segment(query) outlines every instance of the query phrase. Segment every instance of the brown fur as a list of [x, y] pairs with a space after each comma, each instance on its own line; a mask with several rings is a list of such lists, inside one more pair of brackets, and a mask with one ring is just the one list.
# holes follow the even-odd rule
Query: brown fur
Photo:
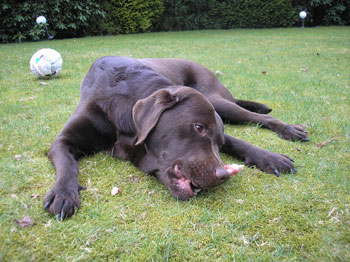
[[284, 139], [308, 141], [306, 132], [300, 125], [288, 125], [268, 115], [271, 110], [265, 105], [259, 103], [234, 99], [230, 93], [208, 69], [191, 61], [175, 59], [135, 59], [119, 57], [103, 57], [93, 64], [81, 84], [81, 99], [75, 111], [51, 146], [49, 157], [56, 169], [56, 182], [45, 198], [44, 208], [63, 219], [74, 214], [74, 210], [80, 207], [79, 191], [85, 188], [78, 183], [78, 161], [80, 157], [104, 150], [111, 152], [113, 156], [130, 161], [144, 172], [155, 175], [170, 191], [173, 196], [181, 200], [186, 200], [194, 196], [195, 189], [204, 189], [216, 186], [226, 181], [230, 176], [224, 168], [218, 151], [226, 153], [244, 160], [247, 165], [253, 165], [268, 173], [295, 172], [292, 161], [289, 157], [258, 148], [246, 142], [224, 134], [222, 120], [234, 123], [254, 122], [271, 129]]

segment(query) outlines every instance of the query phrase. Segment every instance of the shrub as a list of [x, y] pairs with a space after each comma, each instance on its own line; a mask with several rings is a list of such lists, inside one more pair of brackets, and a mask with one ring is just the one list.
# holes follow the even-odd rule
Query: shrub
[[329, 25], [350, 25], [350, 0], [313, 0], [309, 1], [303, 0], [293, 0], [293, 5], [298, 13], [302, 10], [306, 10], [308, 14], [306, 21], [309, 25], [317, 26], [320, 25], [328, 26]]
[[103, 7], [106, 12], [106, 16], [101, 26], [102, 32], [108, 34], [131, 33], [144, 32], [151, 31], [153, 26], [155, 22], [162, 13], [164, 9], [163, 0], [109, 0], [103, 2]]
[[251, 28], [274, 27], [282, 27], [291, 26], [294, 21], [293, 17], [295, 13], [290, 0], [274, 0], [270, 1], [256, 0], [224, 0], [220, 1], [214, 0], [205, 1], [199, 0], [164, 0], [165, 6], [165, 11], [162, 18], [157, 26], [158, 29], [167, 31], [172, 30], [210, 29], [225, 28]]
[[212, 17], [219, 17], [221, 26], [223, 28], [262, 28], [283, 27], [287, 27], [293, 25], [293, 17], [295, 13], [290, 0], [274, 0], [270, 1], [256, 0], [227, 0], [219, 3], [214, 7], [211, 10]]
[[24, 40], [36, 40], [43, 39], [46, 34], [44, 25], [37, 25], [35, 21], [37, 16], [42, 15], [47, 18], [47, 25], [51, 34], [56, 35], [57, 38], [81, 36], [92, 33], [97, 32], [97, 25], [96, 21], [105, 15], [97, 2], [93, 0], [26, 0], [3, 0], [0, 6], [1, 25], [0, 32], [0, 42], [11, 42], [15, 41], [20, 42]]
[[192, 30], [213, 28], [214, 26], [210, 23], [208, 15], [209, 15], [209, 10], [212, 2], [217, 2], [213, 0], [205, 1], [207, 0], [164, 0], [164, 12], [155, 27], [159, 31], [169, 31]]
[[297, 14], [302, 10], [306, 10], [308, 14], [306, 21], [306, 25], [350, 25], [350, 0], [273, 0], [269, 1], [257, 0], [98, 0], [3, 0], [0, 4], [0, 42], [10, 42], [33, 41], [47, 38], [45, 25], [36, 25], [35, 18], [40, 15], [47, 17], [47, 25], [51, 34], [57, 38], [70, 37], [77, 37], [98, 34], [109, 34], [132, 33], [154, 31], [171, 31], [209, 29], [252, 28], [288, 27], [292, 25], [299, 25], [300, 20]]

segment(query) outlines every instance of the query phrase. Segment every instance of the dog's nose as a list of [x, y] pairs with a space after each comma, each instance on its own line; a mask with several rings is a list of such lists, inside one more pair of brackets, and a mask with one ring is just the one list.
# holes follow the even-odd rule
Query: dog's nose
[[221, 180], [225, 180], [229, 178], [230, 178], [230, 173], [224, 168], [220, 168], [222, 167], [216, 169], [216, 175], [217, 179]]

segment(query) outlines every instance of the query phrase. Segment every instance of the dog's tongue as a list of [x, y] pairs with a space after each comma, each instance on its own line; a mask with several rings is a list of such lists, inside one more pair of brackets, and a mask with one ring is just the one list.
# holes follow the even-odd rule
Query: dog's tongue
[[230, 164], [224, 166], [224, 168], [229, 172], [230, 176], [234, 176], [232, 175], [236, 174], [243, 169], [244, 165], [231, 164], [229, 165]]

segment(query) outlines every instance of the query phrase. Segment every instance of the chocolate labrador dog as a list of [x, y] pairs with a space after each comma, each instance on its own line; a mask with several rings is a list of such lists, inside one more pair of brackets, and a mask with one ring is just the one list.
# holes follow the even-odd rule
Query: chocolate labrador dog
[[288, 156], [268, 151], [254, 146], [248, 143], [225, 134], [222, 120], [237, 124], [249, 122], [257, 123], [276, 132], [280, 137], [290, 140], [308, 141], [307, 133], [302, 126], [286, 124], [268, 115], [271, 110], [265, 105], [259, 103], [234, 99], [231, 94], [210, 70], [201, 65], [191, 61], [176, 59], [136, 59], [110, 56], [98, 59], [90, 68], [81, 85], [81, 99], [75, 111], [52, 144], [48, 155], [56, 170], [56, 183], [48, 193], [44, 201], [44, 208], [61, 219], [72, 216], [76, 209], [80, 207], [79, 191], [85, 188], [78, 183], [78, 158], [104, 150], [110, 152], [113, 156], [130, 161], [143, 172], [155, 175], [170, 191], [173, 196], [180, 200], [187, 200], [195, 195], [196, 190], [214, 187], [229, 179], [230, 175], [220, 159], [219, 151], [244, 160], [247, 166], [255, 166], [265, 172], [277, 175], [284, 172], [296, 172], [292, 161]]

